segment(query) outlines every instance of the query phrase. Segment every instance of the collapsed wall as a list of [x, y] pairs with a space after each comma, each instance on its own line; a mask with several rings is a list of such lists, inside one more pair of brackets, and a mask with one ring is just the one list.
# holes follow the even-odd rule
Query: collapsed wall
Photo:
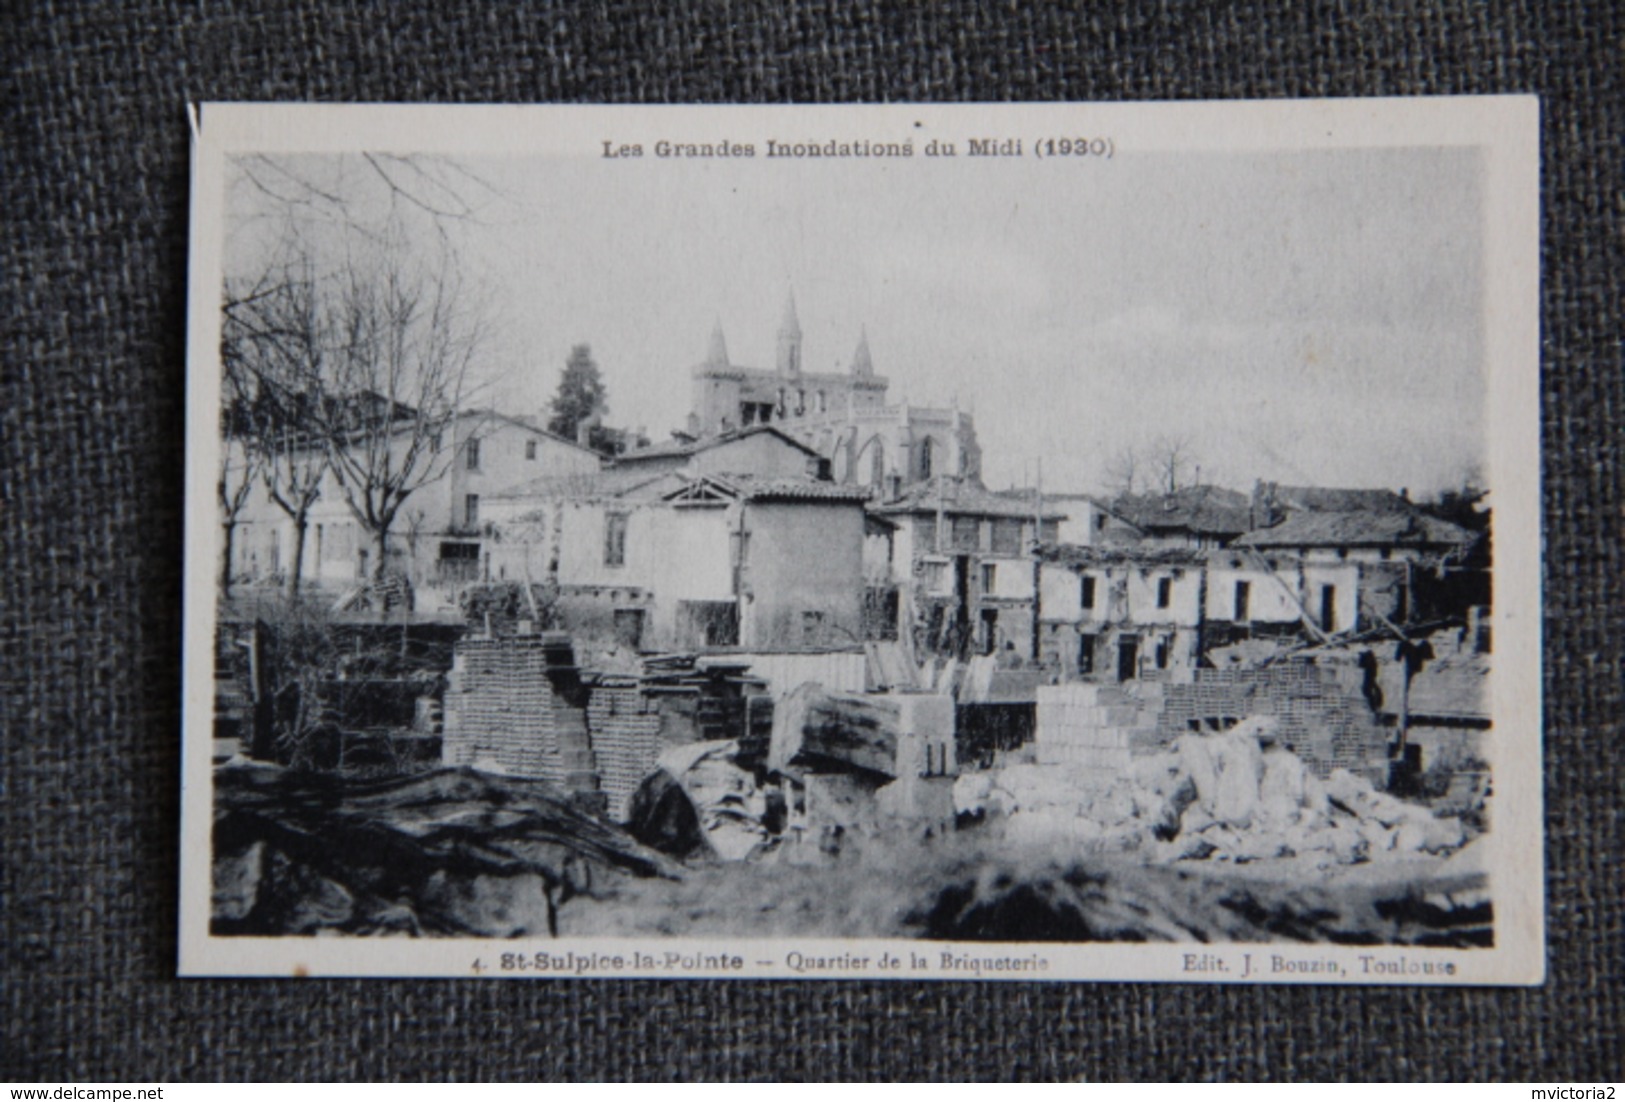
[[1363, 692], [1363, 672], [1355, 665], [1323, 666], [1304, 658], [1255, 669], [1196, 669], [1181, 680], [1145, 681], [1111, 685], [1080, 682], [1038, 687], [1035, 751], [1039, 764], [1074, 764], [1095, 767], [1107, 778], [1126, 772], [1133, 758], [1169, 749], [1182, 734], [1225, 730], [1246, 716], [1273, 716], [1279, 742], [1301, 758], [1322, 780], [1342, 768], [1381, 787], [1387, 783], [1388, 739]]
[[1379, 724], [1364, 689], [1365, 672], [1351, 661], [1325, 665], [1308, 658], [1284, 661], [1258, 669], [1196, 670], [1190, 684], [1167, 683], [1162, 686], [1161, 731], [1169, 741], [1192, 730], [1222, 728], [1246, 716], [1273, 716], [1278, 742], [1299, 756], [1322, 780], [1341, 768], [1385, 788], [1388, 772], [1388, 734]]

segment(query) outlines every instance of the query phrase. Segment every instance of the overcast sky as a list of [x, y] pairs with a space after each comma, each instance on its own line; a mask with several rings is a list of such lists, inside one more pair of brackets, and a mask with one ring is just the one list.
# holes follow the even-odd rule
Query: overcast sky
[[712, 322], [720, 318], [735, 363], [770, 367], [785, 294], [796, 293], [806, 370], [844, 370], [865, 324], [877, 372], [891, 378], [891, 398], [973, 411], [990, 487], [1025, 480], [1041, 456], [1046, 488], [1099, 489], [1111, 455], [1163, 435], [1186, 438], [1207, 479], [1246, 489], [1254, 480], [1428, 490], [1455, 484], [1484, 454], [1481, 165], [1472, 150], [1401, 150], [1252, 154], [1154, 154], [1065, 163], [989, 159], [701, 162], [538, 159], [468, 162], [502, 197], [483, 203], [479, 222], [458, 228], [459, 246], [485, 290], [493, 326], [486, 362], [499, 403], [533, 412], [547, 403], [572, 344], [589, 343], [608, 383], [612, 424], [646, 427], [657, 438], [682, 424], [689, 406], [689, 368], [704, 357]]

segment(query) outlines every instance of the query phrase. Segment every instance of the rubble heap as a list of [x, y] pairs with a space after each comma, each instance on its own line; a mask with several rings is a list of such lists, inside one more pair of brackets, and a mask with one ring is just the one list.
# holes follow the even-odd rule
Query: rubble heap
[[580, 809], [563, 793], [543, 781], [482, 775], [464, 768], [381, 782], [362, 782], [265, 766], [242, 766], [217, 769], [214, 784], [212, 932], [218, 935], [398, 934], [497, 937], [556, 934], [558, 910], [577, 897], [590, 896], [623, 878], [676, 877], [681, 870], [667, 858], [639, 844], [620, 829]]
[[958, 779], [954, 800], [959, 813], [1005, 818], [1007, 832], [1017, 840], [1077, 844], [1107, 852], [1133, 852], [1157, 862], [1210, 861], [1242, 864], [1291, 857], [1307, 858], [1316, 866], [1353, 865], [1394, 855], [1449, 852], [1463, 845], [1467, 837], [1459, 819], [1437, 816], [1427, 808], [1379, 792], [1364, 778], [1338, 768], [1325, 780], [1281, 742], [1274, 717], [1251, 717], [1225, 733], [1183, 735], [1169, 751], [1126, 759], [1121, 770], [1103, 770], [1084, 764], [1019, 765]]

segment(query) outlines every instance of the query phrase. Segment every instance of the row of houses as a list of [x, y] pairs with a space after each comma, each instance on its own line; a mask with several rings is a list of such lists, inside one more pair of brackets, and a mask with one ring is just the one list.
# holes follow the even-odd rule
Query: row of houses
[[[594, 454], [511, 418], [471, 416], [447, 477], [419, 502], [449, 521], [402, 531], [397, 550], [427, 604], [473, 582], [508, 581], [552, 587], [572, 627], [647, 649], [858, 646], [867, 640], [901, 638], [927, 652], [1001, 653], [1083, 675], [1132, 677], [1141, 669], [1195, 664], [1206, 649], [1252, 635], [1284, 632], [1326, 637], [1448, 610], [1418, 606], [1418, 595], [1472, 544], [1474, 536], [1397, 498], [1340, 509], [1283, 507], [1266, 528], [1214, 532], [1211, 511], [1150, 511], [1151, 524], [1096, 500], [989, 491], [975, 480], [939, 475], [888, 500], [876, 500], [872, 488], [831, 480], [817, 451], [770, 425], [625, 455], [607, 466]], [[314, 540], [304, 568], [313, 579], [351, 581], [368, 576], [367, 549], [336, 492], [311, 513]], [[248, 573], [263, 553], [275, 570], [279, 517], [263, 509], [236, 544]], [[549, 473], [514, 479], [538, 467]]]
[[[685, 432], [610, 459], [529, 419], [488, 410], [462, 412], [435, 433], [429, 477], [405, 501], [384, 551], [386, 571], [409, 579], [420, 614], [459, 614], [459, 595], [473, 585], [513, 583], [544, 596], [561, 626], [579, 635], [639, 650], [855, 649], [874, 641], [896, 641], [911, 654], [989, 655], [1089, 678], [1124, 679], [1202, 662], [1210, 651], [1262, 634], [1323, 640], [1380, 626], [1456, 615], [1488, 601], [1487, 572], [1472, 560], [1478, 535], [1421, 510], [1402, 493], [1257, 484], [1250, 495], [1205, 485], [1108, 501], [1091, 495], [989, 490], [982, 482], [974, 425], [960, 411], [890, 403], [864, 336], [847, 373], [803, 373], [799, 328], [791, 302], [780, 327], [775, 368], [745, 368], [731, 361], [719, 329], [693, 375], [694, 405]], [[288, 514], [258, 485], [234, 519], [229, 576], [269, 584], [285, 579], [297, 558], [302, 579], [343, 591], [377, 575], [379, 549], [331, 466], [322, 473], [301, 541]], [[389, 447], [405, 452], [424, 443], [405, 430]]]

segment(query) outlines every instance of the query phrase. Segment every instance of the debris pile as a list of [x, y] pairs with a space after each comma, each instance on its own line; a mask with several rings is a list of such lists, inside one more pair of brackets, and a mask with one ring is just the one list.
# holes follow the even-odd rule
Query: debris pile
[[1170, 751], [1134, 758], [1121, 770], [1102, 770], [1083, 765], [1020, 765], [959, 778], [954, 792], [958, 813], [1005, 818], [1007, 833], [1017, 840], [1077, 844], [1104, 852], [1133, 852], [1157, 862], [1207, 861], [1245, 863], [1304, 856], [1317, 866], [1353, 865], [1394, 855], [1439, 854], [1459, 848], [1467, 840], [1461, 822], [1378, 791], [1365, 779], [1340, 768], [1323, 781], [1295, 754], [1279, 743], [1271, 717], [1253, 717], [1223, 733], [1183, 735]]
[[383, 782], [359, 782], [265, 766], [230, 766], [215, 771], [212, 931], [219, 935], [397, 934], [490, 937], [546, 936], [557, 932], [558, 911], [573, 899], [612, 889], [618, 879], [679, 876], [680, 867], [572, 802], [544, 781], [495, 777], [460, 768]]

